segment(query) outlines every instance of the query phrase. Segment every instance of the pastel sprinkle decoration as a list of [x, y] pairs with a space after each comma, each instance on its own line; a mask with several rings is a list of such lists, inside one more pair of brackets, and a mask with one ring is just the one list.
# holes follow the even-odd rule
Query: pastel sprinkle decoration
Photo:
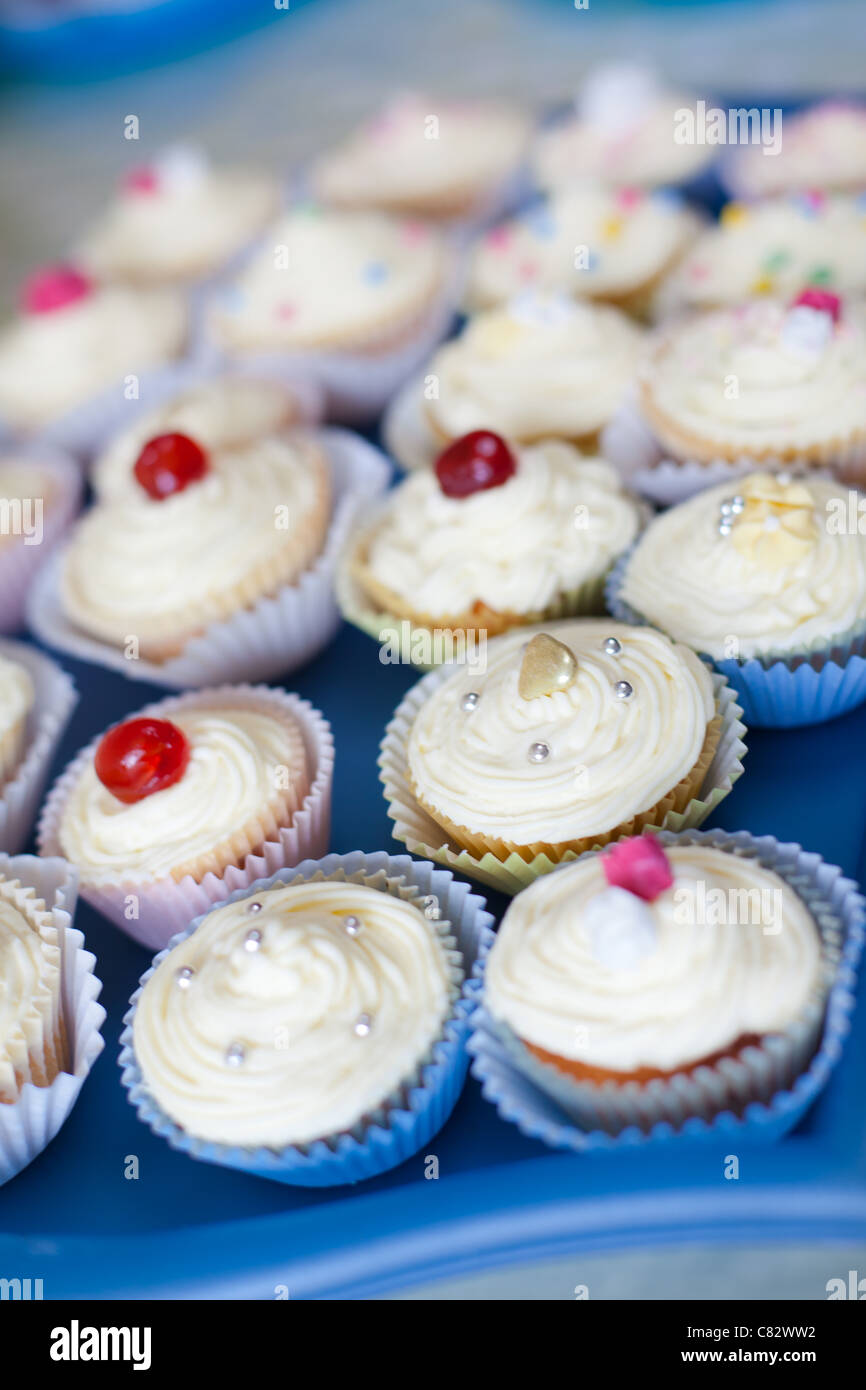
[[765, 294], [771, 294], [774, 289], [774, 281], [770, 275], [765, 274], [757, 277], [751, 287], [751, 293], [756, 295]]
[[789, 252], [783, 249], [779, 249], [770, 253], [763, 262], [762, 268], [764, 272], [771, 274], [778, 272], [782, 269], [789, 263], [791, 258]]
[[296, 313], [296, 307], [290, 303], [284, 303], [277, 306], [276, 311], [277, 318], [283, 321], [288, 321], [294, 318]]
[[498, 251], [505, 251], [510, 242], [511, 236], [509, 228], [504, 225], [490, 229], [485, 238], [486, 244], [492, 249]]
[[692, 279], [697, 281], [705, 279], [709, 274], [709, 266], [704, 262], [693, 262], [689, 268], [689, 274]]
[[834, 278], [833, 270], [831, 266], [824, 264], [819, 264], [811, 269], [807, 274], [807, 278], [810, 284], [819, 285], [827, 285], [832, 283]]
[[655, 837], [646, 833], [640, 836], [618, 842], [601, 855], [601, 865], [608, 883], [612, 887], [619, 887], [647, 902], [652, 902], [673, 885], [673, 875], [669, 861], [661, 845]]
[[409, 221], [403, 224], [402, 238], [405, 243], [409, 245], [417, 245], [426, 239], [428, 230], [424, 223], [417, 221]]
[[634, 210], [640, 202], [642, 198], [642, 194], [639, 189], [626, 187], [619, 190], [616, 196], [616, 205], [622, 210], [626, 212], [630, 212]]
[[384, 282], [388, 276], [388, 267], [384, 262], [378, 261], [368, 263], [362, 268], [362, 278], [366, 284], [375, 286]]
[[537, 240], [545, 241], [550, 240], [555, 236], [556, 226], [553, 217], [546, 209], [538, 209], [529, 213], [524, 223]]
[[538, 271], [538, 266], [535, 262], [523, 260], [518, 267], [518, 272], [522, 280], [531, 280], [537, 277]]
[[33, 315], [49, 313], [62, 309], [88, 296], [93, 289], [92, 280], [73, 266], [60, 264], [46, 267], [35, 272], [25, 281], [21, 295], [21, 307], [24, 313]]
[[150, 166], [139, 166], [129, 171], [123, 181], [123, 189], [128, 193], [136, 195], [150, 195], [156, 193], [159, 181], [156, 171]]
[[740, 203], [733, 202], [726, 205], [722, 210], [720, 216], [721, 225], [725, 227], [732, 227], [740, 225], [746, 221], [748, 217], [748, 209]]

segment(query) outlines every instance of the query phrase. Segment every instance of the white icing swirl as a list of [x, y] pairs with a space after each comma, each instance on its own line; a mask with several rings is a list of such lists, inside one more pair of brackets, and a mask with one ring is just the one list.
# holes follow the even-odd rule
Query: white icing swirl
[[[764, 475], [751, 475], [745, 479], [706, 490], [655, 518], [639, 541], [626, 567], [620, 596], [640, 614], [675, 638], [717, 659], [732, 657], [749, 658], [831, 645], [833, 637], [866, 625], [866, 535], [849, 526], [849, 492], [838, 484], [817, 478], [793, 485], [803, 500], [799, 507], [756, 506], [757, 518], [753, 523], [751, 506], [730, 520], [730, 535], [719, 534], [720, 507], [736, 493], [747, 496]], [[737, 539], [746, 524], [750, 529], [741, 546]], [[792, 515], [798, 529], [792, 535], [787, 526]], [[857, 504], [861, 494], [851, 494]]]
[[551, 440], [516, 451], [517, 470], [504, 484], [461, 498], [446, 497], [433, 470], [420, 470], [405, 480], [389, 497], [384, 515], [369, 538], [365, 562], [368, 573], [414, 611], [442, 617], [464, 614], [478, 601], [499, 612], [541, 613], [555, 600], [602, 575], [638, 532], [640, 521], [639, 503], [622, 489], [616, 470], [601, 459], [585, 458], [571, 445]]
[[609, 966], [595, 956], [585, 920], [595, 898], [608, 890], [600, 855], [582, 859], [541, 878], [512, 900], [486, 965], [485, 1000], [492, 1015], [506, 1023], [521, 1039], [561, 1058], [620, 1073], [629, 1073], [645, 1067], [670, 1072], [729, 1048], [744, 1036], [774, 1034], [794, 1023], [820, 985], [822, 971], [819, 932], [803, 901], [780, 877], [751, 859], [706, 846], [665, 846], [674, 875], [674, 884], [646, 907], [654, 918], [656, 946], [628, 971]]
[[527, 142], [528, 123], [522, 113], [502, 105], [471, 102], [446, 102], [409, 94], [397, 100], [313, 165], [312, 182], [317, 195], [327, 202], [356, 207], [378, 207], [434, 215], [461, 210], [496, 188], [518, 165]]
[[14, 428], [30, 431], [48, 423], [115, 384], [120, 392], [124, 377], [162, 365], [182, 354], [188, 330], [188, 310], [183, 298], [169, 290], [140, 291], [108, 285], [54, 312], [24, 315], [16, 320], [0, 334], [0, 415]]
[[488, 311], [470, 319], [461, 335], [438, 350], [427, 371], [438, 379], [438, 396], [425, 404], [435, 431], [451, 440], [478, 428], [489, 428], [522, 443], [549, 436], [576, 439], [595, 433], [614, 416], [634, 375], [643, 343], [643, 332], [615, 308], [577, 303], [546, 295], [521, 297], [503, 309]]
[[678, 112], [695, 109], [693, 101], [681, 94], [652, 95], [642, 109], [635, 109], [621, 120], [610, 120], [606, 109], [582, 110], [539, 134], [532, 160], [538, 185], [546, 189], [555, 189], [587, 181], [597, 181], [604, 184], [653, 187], [684, 182], [693, 177], [716, 156], [713, 148], [695, 141], [680, 144], [675, 138]]
[[648, 286], [678, 259], [698, 229], [694, 215], [668, 195], [615, 192], [591, 185], [559, 192], [520, 216], [485, 233], [475, 249], [470, 270], [469, 299], [474, 307], [487, 307], [509, 299], [523, 291], [558, 291], [578, 297], [619, 298]]
[[[307, 790], [306, 759], [300, 733], [290, 715], [282, 710], [237, 706], [226, 703], [176, 708], [171, 704], [153, 709], [153, 717], [167, 719], [184, 733], [190, 745], [190, 759], [180, 780], [133, 803], [120, 802], [96, 775], [93, 755], [87, 759], [69, 790], [60, 813], [57, 835], [61, 851], [78, 869], [83, 882], [89, 885], [111, 882], [143, 883], [191, 873], [199, 880], [211, 867], [218, 873], [214, 852], [283, 820], [286, 804], [299, 804]], [[261, 832], [253, 848], [261, 848]]]
[[847, 190], [859, 192], [866, 186], [866, 107], [838, 102], [824, 102], [799, 115], [785, 117], [782, 145], [776, 156], [767, 157], [760, 145], [742, 145], [734, 147], [732, 175], [738, 187], [748, 196], [771, 194], [799, 190]]
[[[692, 651], [649, 629], [633, 628], [607, 620], [572, 620], [550, 624], [543, 629], [571, 648], [577, 660], [577, 676], [570, 688], [527, 700], [518, 695], [518, 678], [527, 629], [505, 634], [487, 643], [487, 671], [481, 676], [458, 670], [432, 690], [411, 728], [407, 750], [410, 781], [426, 805], [457, 826], [519, 844], [560, 843], [607, 832], [653, 806], [684, 778], [699, 758], [714, 711], [712, 684], [706, 668]], [[537, 741], [551, 750], [543, 762], [529, 762], [529, 749]], [[603, 642], [608, 636], [618, 637], [623, 649], [617, 657], [604, 653]], [[462, 711], [461, 700], [472, 689], [480, 695], [476, 708]], [[617, 698], [613, 687], [624, 680], [634, 689], [631, 698]]]
[[34, 703], [35, 693], [32, 679], [28, 671], [16, 661], [0, 656], [0, 779], [11, 778], [21, 760], [25, 740], [26, 722]]
[[[219, 1143], [277, 1148], [338, 1135], [373, 1114], [412, 1078], [442, 1033], [455, 990], [455, 971], [435, 930], [417, 906], [382, 890], [351, 882], [318, 881], [279, 886], [256, 895], [262, 911], [250, 915], [247, 898], [217, 909], [163, 960], [143, 989], [134, 1019], [134, 1049], [147, 1086], [167, 1115], [194, 1137]], [[185, 967], [194, 971], [187, 988], [177, 987], [176, 971]], [[261, 934], [257, 951], [245, 950], [245, 939], [252, 928]], [[244, 1049], [240, 1065], [228, 1066], [225, 1058], [232, 1047]], [[359, 917], [362, 926], [355, 936], [345, 932], [347, 916]], [[368, 1020], [367, 1032], [356, 1032], [358, 1021]]]
[[131, 636], [138, 639], [141, 652], [157, 655], [180, 646], [194, 633], [292, 582], [320, 550], [329, 517], [327, 462], [314, 440], [298, 434], [260, 440], [235, 452], [212, 454], [205, 477], [162, 501], [153, 500], [141, 489], [97, 504], [78, 524], [63, 558], [60, 595], [66, 615], [81, 628], [104, 641], [124, 645]]
[[677, 453], [708, 461], [718, 456], [784, 457], [826, 447], [838, 440], [843, 446], [866, 431], [866, 317], [858, 306], [847, 304], [823, 351], [803, 352], [787, 339], [785, 329], [789, 308], [774, 302], [755, 302], [741, 308], [712, 311], [670, 328], [660, 337], [642, 372], [641, 389], [645, 412], [664, 445]]
[[190, 279], [219, 269], [276, 215], [280, 202], [278, 182], [267, 175], [238, 169], [203, 169], [201, 177], [175, 178], [162, 176], [158, 165], [154, 167], [156, 186], [148, 191], [126, 190], [119, 196], [81, 246], [80, 261], [102, 279], [145, 285]]
[[440, 234], [419, 224], [372, 212], [330, 212], [313, 209], [290, 212], [266, 237], [262, 248], [239, 275], [238, 280], [215, 300], [210, 313], [211, 328], [222, 347], [240, 353], [365, 346], [379, 337], [401, 332], [430, 306], [446, 272], [446, 249]]

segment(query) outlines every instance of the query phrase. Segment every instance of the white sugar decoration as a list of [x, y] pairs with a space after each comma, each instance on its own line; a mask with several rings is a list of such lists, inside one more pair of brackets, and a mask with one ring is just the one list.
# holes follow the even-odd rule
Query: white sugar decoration
[[832, 337], [834, 326], [832, 316], [828, 313], [806, 305], [796, 305], [786, 314], [782, 323], [781, 334], [782, 343], [791, 352], [806, 356], [817, 355], [823, 351]]
[[635, 970], [657, 947], [657, 933], [653, 915], [648, 903], [622, 887], [607, 888], [592, 898], [583, 913], [582, 922], [589, 939], [592, 955], [602, 966], [615, 971]]

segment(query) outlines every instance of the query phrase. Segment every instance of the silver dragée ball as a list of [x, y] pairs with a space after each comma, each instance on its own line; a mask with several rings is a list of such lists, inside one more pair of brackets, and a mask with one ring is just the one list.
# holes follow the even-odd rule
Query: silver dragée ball
[[528, 758], [530, 762], [537, 764], [544, 762], [548, 757], [550, 753], [550, 746], [543, 742], [535, 742], [530, 747], [528, 751]]

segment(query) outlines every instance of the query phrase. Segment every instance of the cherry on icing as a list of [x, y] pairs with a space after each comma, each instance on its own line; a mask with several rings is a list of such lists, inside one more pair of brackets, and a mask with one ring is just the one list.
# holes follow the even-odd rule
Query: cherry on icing
[[601, 866], [610, 887], [620, 887], [645, 901], [652, 901], [673, 884], [673, 877], [669, 861], [660, 843], [651, 834], [645, 833], [639, 836], [616, 843], [602, 855]]
[[816, 286], [809, 286], [800, 293], [793, 302], [792, 307], [805, 306], [830, 315], [834, 323], [838, 322], [841, 315], [842, 305], [840, 297], [833, 293], [822, 289]]
[[435, 464], [435, 472], [442, 492], [448, 497], [461, 498], [504, 484], [516, 471], [515, 459], [503, 439], [492, 431], [476, 430], [457, 439], [440, 454]]
[[181, 491], [207, 474], [209, 467], [206, 453], [194, 440], [180, 433], [167, 433], [153, 438], [147, 442], [138, 457], [133, 469], [136, 480], [153, 500], [161, 501]]
[[30, 314], [41, 314], [54, 312], [80, 300], [91, 293], [93, 286], [88, 276], [72, 265], [58, 264], [45, 267], [34, 272], [24, 283], [21, 294], [21, 306], [24, 312]]
[[100, 742], [95, 755], [94, 766], [98, 778], [114, 797], [126, 804], [135, 803], [177, 782], [184, 775], [190, 756], [190, 745], [184, 733], [170, 721], [151, 717], [138, 717], [123, 722], [107, 732]]

